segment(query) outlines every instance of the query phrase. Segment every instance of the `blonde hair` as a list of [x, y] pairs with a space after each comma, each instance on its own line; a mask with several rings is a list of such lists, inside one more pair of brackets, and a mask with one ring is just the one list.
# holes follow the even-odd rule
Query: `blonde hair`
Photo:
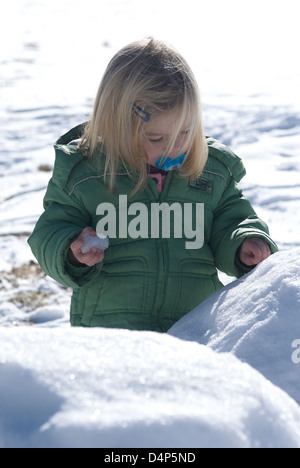
[[148, 174], [147, 169], [148, 158], [142, 144], [147, 128], [148, 121], [167, 111], [174, 111], [178, 117], [173, 137], [170, 142], [166, 156], [168, 155], [187, 118], [192, 122], [187, 138], [187, 157], [178, 171], [184, 177], [188, 178], [200, 176], [207, 159], [207, 146], [203, 128], [199, 91], [192, 71], [181, 55], [170, 46], [160, 41], [150, 38], [132, 43], [122, 49], [112, 58], [105, 72], [97, 94], [91, 119], [86, 126], [81, 142], [79, 146], [91, 157], [98, 148], [105, 153], [105, 178], [109, 175], [109, 186], [113, 189], [116, 174], [121, 162], [133, 178], [135, 184], [132, 194], [146, 187]]

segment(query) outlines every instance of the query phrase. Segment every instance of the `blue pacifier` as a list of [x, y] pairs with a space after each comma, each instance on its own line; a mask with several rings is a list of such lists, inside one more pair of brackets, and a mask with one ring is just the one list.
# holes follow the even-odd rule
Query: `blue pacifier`
[[173, 169], [174, 168], [179, 168], [182, 164], [187, 154], [183, 154], [173, 159], [169, 157], [166, 158], [164, 157], [159, 158], [155, 163], [155, 167], [156, 167], [165, 171], [169, 171]]

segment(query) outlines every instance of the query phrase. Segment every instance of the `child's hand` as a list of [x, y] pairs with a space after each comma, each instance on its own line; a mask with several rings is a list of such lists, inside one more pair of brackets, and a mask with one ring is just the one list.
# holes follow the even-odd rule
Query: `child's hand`
[[253, 237], [255, 238], [250, 238], [245, 240], [240, 249], [239, 256], [241, 261], [248, 266], [253, 266], [258, 264], [270, 256], [271, 252], [269, 246], [265, 242], [265, 241], [258, 237]]
[[104, 251], [97, 248], [91, 248], [86, 254], [82, 253], [81, 249], [84, 243], [83, 234], [87, 233], [92, 236], [97, 236], [96, 232], [90, 227], [86, 227], [81, 233], [77, 239], [71, 244], [68, 254], [68, 258], [70, 262], [74, 265], [84, 264], [88, 266], [93, 266], [98, 263], [102, 261], [104, 257]]

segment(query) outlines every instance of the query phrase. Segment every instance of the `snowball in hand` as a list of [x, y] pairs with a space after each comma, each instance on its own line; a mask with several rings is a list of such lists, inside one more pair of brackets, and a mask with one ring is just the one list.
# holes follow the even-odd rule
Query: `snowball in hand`
[[83, 234], [83, 236], [85, 240], [81, 250], [83, 254], [87, 253], [91, 248], [97, 248], [102, 250], [106, 250], [108, 248], [109, 244], [109, 240], [107, 236], [100, 237], [96, 236], [92, 236], [87, 233]]

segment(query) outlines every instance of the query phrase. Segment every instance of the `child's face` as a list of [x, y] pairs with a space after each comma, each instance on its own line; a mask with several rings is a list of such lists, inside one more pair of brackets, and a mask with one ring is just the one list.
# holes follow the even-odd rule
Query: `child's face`
[[[170, 140], [172, 137], [176, 122], [176, 118], [172, 112], [167, 111], [147, 123], [147, 128], [143, 142], [144, 148], [147, 154], [149, 162], [152, 166], [160, 158], [166, 155], [166, 151], [169, 145]], [[187, 121], [176, 140], [171, 152], [168, 156], [173, 159], [177, 157], [186, 151], [186, 140], [189, 130], [189, 124]]]

